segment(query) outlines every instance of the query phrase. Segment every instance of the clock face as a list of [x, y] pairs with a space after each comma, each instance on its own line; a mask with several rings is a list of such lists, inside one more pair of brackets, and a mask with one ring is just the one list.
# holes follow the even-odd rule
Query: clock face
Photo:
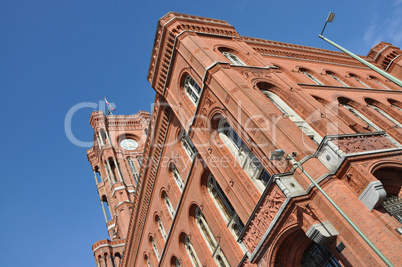
[[127, 150], [134, 150], [138, 147], [138, 143], [135, 141], [131, 139], [125, 139], [121, 141], [120, 144], [121, 147]]

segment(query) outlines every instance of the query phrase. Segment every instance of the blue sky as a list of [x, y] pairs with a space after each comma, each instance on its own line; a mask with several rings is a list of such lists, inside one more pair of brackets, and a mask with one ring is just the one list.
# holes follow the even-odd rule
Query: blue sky
[[87, 147], [80, 146], [67, 138], [65, 126], [66, 115], [71, 114], [71, 123], [67, 123], [75, 139], [85, 143], [92, 140], [92, 130], [88, 122], [90, 114], [105, 95], [116, 106], [116, 114], [135, 114], [139, 110], [149, 110], [154, 97], [154, 91], [146, 80], [157, 21], [160, 17], [171, 11], [227, 20], [242, 35], [329, 49], [334, 49], [317, 37], [330, 10], [337, 14], [334, 22], [328, 25], [324, 35], [359, 55], [366, 55], [372, 46], [381, 40], [402, 47], [402, 0], [390, 1], [246, 1], [242, 0], [226, 1], [158, 1], [64, 0], [9, 1], [1, 0], [0, 8], [0, 90], [2, 118], [1, 131], [0, 177], [2, 184], [0, 199], [2, 205], [0, 225], [2, 230], [0, 254], [2, 266], [95, 266], [90, 245], [108, 236], [91, 168], [86, 157]]

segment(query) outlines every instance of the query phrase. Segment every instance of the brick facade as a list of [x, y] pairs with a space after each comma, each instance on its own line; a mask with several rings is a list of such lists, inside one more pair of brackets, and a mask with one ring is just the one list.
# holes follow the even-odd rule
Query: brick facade
[[[119, 238], [125, 238], [124, 256], [115, 266], [248, 266], [284, 266], [309, 265], [321, 255], [328, 261], [334, 266], [384, 266], [384, 262], [339, 213], [302, 171], [308, 173], [390, 262], [397, 266], [402, 265], [401, 221], [387, 211], [384, 205], [388, 201], [400, 201], [402, 194], [402, 89], [343, 53], [315, 48], [241, 36], [225, 21], [168, 12], [158, 23], [148, 77], [149, 81], [156, 92], [155, 103], [151, 116], [142, 113], [136, 116], [149, 117], [149, 135], [135, 135], [141, 138], [139, 153], [143, 151], [143, 159], [139, 174], [139, 182], [133, 188], [136, 194], [131, 194], [128, 186], [123, 191], [130, 215], [115, 216], [116, 225], [123, 225]], [[400, 49], [387, 43], [379, 43], [364, 58], [402, 80]], [[101, 158], [110, 158], [125, 151], [114, 146], [114, 154], [104, 149]], [[88, 153], [92, 166], [97, 166], [90, 156], [96, 149], [96, 144]], [[282, 158], [272, 157], [279, 150], [286, 152]], [[292, 155], [303, 167], [298, 168], [288, 155]], [[110, 264], [99, 260], [99, 266], [106, 267]], [[103, 120], [109, 121], [114, 116], [104, 116]], [[102, 114], [94, 113], [90, 121]], [[93, 127], [97, 133], [101, 126]]]

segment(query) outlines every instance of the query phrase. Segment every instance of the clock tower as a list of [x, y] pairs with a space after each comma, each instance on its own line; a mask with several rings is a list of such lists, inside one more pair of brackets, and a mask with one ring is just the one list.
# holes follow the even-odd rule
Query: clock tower
[[95, 243], [92, 247], [97, 266], [118, 266], [122, 257], [132, 209], [133, 200], [136, 193], [138, 179], [143, 157], [143, 150], [148, 128], [150, 116], [148, 112], [140, 111], [134, 115], [106, 115], [101, 111], [96, 111], [91, 114], [90, 121], [90, 125], [94, 130], [93, 147], [86, 152], [93, 171], [99, 197], [106, 223], [107, 229], [110, 239], [101, 240]]

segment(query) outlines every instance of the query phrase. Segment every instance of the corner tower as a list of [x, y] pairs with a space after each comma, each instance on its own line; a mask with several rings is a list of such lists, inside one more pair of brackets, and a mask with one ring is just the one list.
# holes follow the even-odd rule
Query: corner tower
[[141, 166], [144, 145], [147, 133], [150, 116], [148, 112], [140, 111], [135, 115], [110, 115], [106, 116], [102, 111], [96, 111], [91, 114], [90, 120], [90, 124], [94, 131], [93, 147], [86, 152], [93, 171], [99, 197], [103, 211], [110, 240], [107, 239], [96, 242], [92, 247], [97, 266], [118, 266], [123, 253], [132, 207], [134, 195], [136, 194], [139, 170]]

